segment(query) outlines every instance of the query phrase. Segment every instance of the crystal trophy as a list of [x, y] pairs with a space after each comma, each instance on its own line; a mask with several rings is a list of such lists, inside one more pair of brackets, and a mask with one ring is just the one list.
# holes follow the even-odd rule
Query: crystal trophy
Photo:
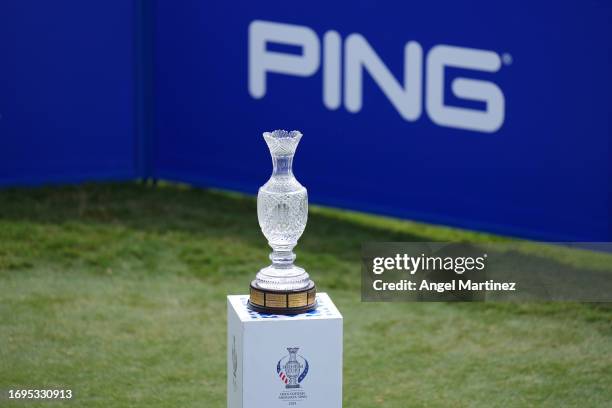
[[257, 312], [276, 314], [297, 314], [306, 312], [316, 307], [316, 289], [314, 283], [304, 269], [293, 264], [296, 256], [292, 251], [304, 230], [307, 222], [308, 208], [307, 190], [295, 178], [292, 171], [293, 158], [302, 134], [298, 131], [277, 130], [272, 132], [264, 132], [263, 136], [272, 156], [273, 172], [270, 178], [259, 190], [257, 200], [257, 208], [259, 225], [272, 250], [269, 257], [272, 263], [258, 272], [250, 287], [249, 307]]

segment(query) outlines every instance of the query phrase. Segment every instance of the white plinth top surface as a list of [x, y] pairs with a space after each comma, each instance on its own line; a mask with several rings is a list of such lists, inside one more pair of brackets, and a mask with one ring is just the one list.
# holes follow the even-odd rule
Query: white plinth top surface
[[335, 318], [342, 319], [342, 316], [330, 298], [326, 293], [317, 293], [316, 297], [317, 301], [317, 309], [306, 313], [295, 315], [287, 315], [265, 314], [254, 311], [248, 308], [247, 304], [249, 297], [248, 295], [229, 295], [228, 299], [242, 322], [249, 322], [277, 320], [281, 321], [286, 320], [300, 320], [323, 319], [333, 319]]

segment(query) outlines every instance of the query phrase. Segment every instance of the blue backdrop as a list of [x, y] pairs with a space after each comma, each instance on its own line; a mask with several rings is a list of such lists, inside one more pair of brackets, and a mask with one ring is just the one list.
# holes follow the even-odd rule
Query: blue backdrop
[[[156, 143], [154, 165], [155, 176], [255, 193], [270, 173], [270, 160], [260, 132], [277, 128], [298, 129], [305, 133], [296, 156], [295, 169], [298, 179], [309, 189], [310, 201], [495, 232], [545, 239], [610, 240], [610, 77], [611, 11], [609, 3], [600, 1], [539, 2], [441, 1], [416, 2], [342, 1], [216, 3], [196, 1], [175, 2], [160, 0], [157, 8], [156, 89]], [[403, 83], [404, 47], [411, 40], [421, 45], [425, 68], [431, 49], [440, 44], [491, 51], [502, 61], [497, 72], [446, 68], [445, 101], [450, 105], [485, 110], [483, 102], [463, 101], [452, 94], [450, 80], [460, 76], [495, 83], [505, 98], [504, 122], [495, 133], [436, 125], [425, 108], [417, 120], [406, 121], [367, 72], [363, 74], [363, 107], [358, 113], [349, 112], [344, 104], [332, 111], [323, 104], [323, 67], [326, 62], [323, 38], [330, 29], [337, 32], [346, 50], [339, 64], [347, 64], [346, 37], [355, 32], [364, 37], [399, 83]], [[249, 58], [249, 26], [256, 20], [300, 26], [309, 45], [313, 34], [320, 47], [319, 67], [309, 61], [307, 47], [269, 41]], [[288, 71], [315, 72], [307, 76], [266, 71], [266, 94], [256, 99], [249, 90], [249, 71], [280, 54], [298, 56], [297, 65]], [[424, 84], [421, 101], [434, 97]], [[267, 38], [275, 38], [273, 25]], [[278, 54], [261, 58], [262, 52]]]
[[[612, 239], [610, 142], [612, 5], [605, 1], [527, 2], [448, 1], [408, 2], [222, 2], [157, 0], [151, 13], [141, 7], [143, 1], [63, 2], [61, 8], [45, 1], [15, 2], [0, 14], [0, 43], [5, 45], [7, 59], [0, 67], [0, 184], [59, 180], [153, 177], [255, 193], [271, 172], [271, 162], [260, 132], [277, 128], [298, 129], [304, 133], [295, 161], [296, 176], [309, 190], [311, 202], [538, 239], [595, 241]], [[38, 5], [35, 14], [28, 3]]]
[[10, 0], [0, 2], [0, 156], [0, 185], [33, 184], [87, 180], [135, 178], [137, 174], [137, 143], [135, 121], [134, 6], [131, 2], [122, 0], [107, 0], [103, 2], [72, 0], [47, 1], [43, 0]]

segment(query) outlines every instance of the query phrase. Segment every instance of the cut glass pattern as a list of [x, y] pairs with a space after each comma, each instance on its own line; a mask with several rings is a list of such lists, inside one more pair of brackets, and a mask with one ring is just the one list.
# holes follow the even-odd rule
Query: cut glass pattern
[[269, 180], [259, 189], [257, 201], [258, 219], [262, 231], [273, 251], [270, 255], [271, 265], [261, 270], [257, 275], [256, 279], [259, 286], [266, 289], [281, 290], [293, 290], [306, 288], [311, 280], [305, 270], [293, 264], [295, 257], [293, 250], [304, 230], [307, 222], [308, 206], [307, 190], [295, 178], [292, 170], [293, 158], [302, 134], [296, 131], [277, 130], [273, 132], [265, 132], [263, 135], [272, 156], [273, 172]]

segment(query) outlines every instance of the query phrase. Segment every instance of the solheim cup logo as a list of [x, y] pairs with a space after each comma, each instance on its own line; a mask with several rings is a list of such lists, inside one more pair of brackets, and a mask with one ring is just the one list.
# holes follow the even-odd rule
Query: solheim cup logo
[[236, 349], [236, 340], [235, 336], [233, 336], [232, 357], [232, 362], [233, 382], [234, 390], [236, 389], [237, 385], [237, 375], [238, 361], [238, 357]]
[[277, 367], [277, 373], [280, 379], [285, 385], [286, 389], [300, 388], [301, 383], [307, 375], [309, 370], [309, 362], [302, 356], [297, 354], [299, 347], [290, 347], [286, 349], [290, 354], [278, 360]]

